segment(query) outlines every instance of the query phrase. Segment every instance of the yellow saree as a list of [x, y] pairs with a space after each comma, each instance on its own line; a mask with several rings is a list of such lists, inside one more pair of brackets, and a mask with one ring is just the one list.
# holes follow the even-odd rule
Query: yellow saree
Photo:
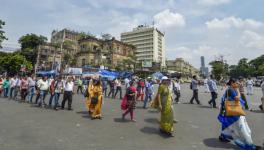
[[[172, 102], [171, 93], [168, 87], [169, 86], [164, 85], [160, 85], [158, 91], [158, 92], [156, 96], [152, 102], [151, 105], [153, 108], [159, 108], [159, 105], [161, 105], [162, 109], [161, 111], [160, 128], [163, 131], [167, 133], [172, 133], [173, 131], [173, 119], [174, 119], [173, 115]], [[160, 102], [159, 103], [159, 98], [160, 100]]]
[[[90, 114], [92, 119], [97, 118], [101, 118], [101, 114], [102, 100], [102, 86], [100, 85], [96, 85], [90, 84], [88, 88], [89, 96], [87, 99], [86, 104], [88, 110]], [[96, 104], [92, 104], [91, 101], [91, 100], [93, 97], [97, 97], [98, 99], [97, 103]]]

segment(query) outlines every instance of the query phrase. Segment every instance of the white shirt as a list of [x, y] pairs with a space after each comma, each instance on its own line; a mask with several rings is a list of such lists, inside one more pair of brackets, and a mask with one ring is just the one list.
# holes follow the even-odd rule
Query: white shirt
[[253, 86], [253, 80], [248, 80], [247, 82], [247, 86]]
[[176, 89], [180, 91], [181, 90], [180, 83], [176, 82], [174, 82], [175, 84]]
[[42, 90], [48, 90], [49, 86], [49, 85], [47, 80], [45, 81], [41, 79], [40, 81], [39, 79], [38, 85], [41, 91]]
[[28, 81], [30, 87], [35, 86], [35, 81], [30, 77], [29, 76]]
[[74, 83], [73, 81], [69, 82], [65, 82], [64, 86], [64, 90], [67, 91], [73, 91]]
[[116, 80], [115, 82], [116, 86], [121, 87], [121, 83], [120, 80]]
[[16, 83], [17, 79], [11, 78], [10, 81], [10, 85], [12, 88], [16, 86]]

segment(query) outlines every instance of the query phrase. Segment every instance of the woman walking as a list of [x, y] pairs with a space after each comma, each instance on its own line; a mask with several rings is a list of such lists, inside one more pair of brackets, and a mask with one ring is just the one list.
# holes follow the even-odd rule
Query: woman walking
[[[221, 123], [222, 125], [222, 129], [220, 137], [219, 135], [219, 140], [223, 142], [230, 142], [231, 139], [236, 145], [237, 145], [243, 149], [246, 150], [257, 150], [261, 148], [259, 147], [254, 145], [251, 136], [251, 131], [247, 123], [244, 112], [243, 112], [242, 108], [244, 104], [242, 98], [241, 100], [240, 94], [238, 90], [239, 86], [239, 82], [235, 79], [231, 78], [228, 83], [227, 85], [229, 86], [226, 91], [222, 99], [220, 113], [218, 117], [218, 119]], [[229, 106], [228, 104], [229, 102], [238, 103], [235, 113], [230, 110], [234, 110], [234, 106], [232, 109], [230, 104]]]
[[174, 122], [173, 105], [172, 105], [173, 103], [171, 90], [169, 88], [170, 84], [170, 80], [165, 76], [163, 77], [162, 78], [162, 82], [159, 87], [157, 95], [152, 104], [152, 105], [154, 108], [158, 108], [161, 112], [160, 127], [160, 132], [163, 133], [164, 133], [170, 136], [173, 136], [173, 126]]
[[134, 111], [136, 103], [136, 93], [137, 89], [134, 86], [134, 81], [131, 81], [130, 84], [131, 85], [127, 88], [125, 97], [127, 102], [126, 105], [126, 110], [122, 115], [122, 119], [125, 119], [125, 117], [129, 112], [131, 119], [131, 121], [136, 122], [136, 120], [134, 118]]
[[98, 77], [94, 77], [89, 85], [88, 89], [89, 95], [89, 96], [86, 103], [89, 113], [91, 117], [91, 119], [102, 119], [102, 116], [101, 111], [103, 98], [102, 96], [102, 92], [103, 92], [101, 83]]

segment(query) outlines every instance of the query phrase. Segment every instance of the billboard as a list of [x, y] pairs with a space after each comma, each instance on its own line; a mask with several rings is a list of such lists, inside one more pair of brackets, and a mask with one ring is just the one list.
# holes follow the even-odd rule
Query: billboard
[[146, 61], [142, 61], [142, 67], [145, 68], [151, 68], [152, 66], [152, 61], [148, 61], [144, 60]]

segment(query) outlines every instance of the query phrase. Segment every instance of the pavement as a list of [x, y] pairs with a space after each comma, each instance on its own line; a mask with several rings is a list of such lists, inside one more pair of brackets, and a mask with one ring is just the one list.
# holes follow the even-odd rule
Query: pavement
[[[182, 86], [181, 95], [181, 104], [175, 104], [175, 118], [179, 121], [174, 127], [175, 133], [175, 137], [169, 138], [159, 133], [159, 127], [158, 120], [160, 115], [156, 110], [150, 109], [142, 109], [143, 102], [138, 102], [135, 115], [138, 122], [122, 121], [121, 117], [120, 100], [114, 99], [104, 98], [104, 104], [102, 110], [103, 116], [103, 120], [91, 120], [88, 115], [84, 104], [85, 100], [83, 96], [78, 94], [74, 95], [73, 105], [74, 111], [61, 110], [57, 111], [49, 109], [41, 109], [26, 103], [19, 103], [8, 99], [0, 98], [0, 150], [144, 150], [163, 150], [161, 149], [171, 150], [239, 150], [238, 147], [230, 143], [222, 143], [217, 140], [220, 132], [220, 125], [216, 118], [220, 110], [210, 108], [207, 103], [210, 98], [210, 93], [204, 93], [203, 87], [200, 88], [199, 97], [203, 105], [195, 105], [187, 104], [192, 96], [192, 92], [187, 84]], [[247, 120], [252, 132], [252, 137], [255, 144], [260, 145], [264, 142], [264, 131], [263, 127], [264, 121], [264, 114], [257, 109], [260, 103], [261, 89], [255, 89], [255, 94], [248, 97], [250, 105], [255, 110], [251, 111], [247, 111]], [[220, 91], [218, 96], [220, 97], [224, 91]], [[217, 102], [221, 101], [218, 97]]]

